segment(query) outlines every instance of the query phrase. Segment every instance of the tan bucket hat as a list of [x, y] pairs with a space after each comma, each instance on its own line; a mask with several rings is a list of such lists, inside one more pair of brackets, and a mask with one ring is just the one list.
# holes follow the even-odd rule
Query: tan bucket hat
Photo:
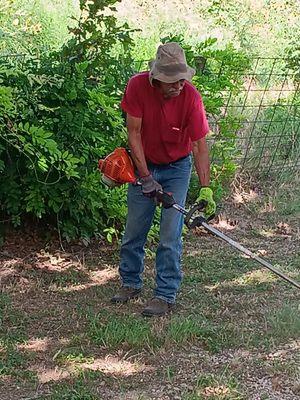
[[149, 62], [150, 71], [149, 76], [150, 84], [153, 85], [153, 78], [166, 83], [172, 83], [182, 79], [189, 80], [190, 82], [195, 73], [195, 70], [187, 65], [185, 54], [183, 50], [178, 43], [174, 42], [170, 42], [159, 46], [156, 55], [156, 59]]

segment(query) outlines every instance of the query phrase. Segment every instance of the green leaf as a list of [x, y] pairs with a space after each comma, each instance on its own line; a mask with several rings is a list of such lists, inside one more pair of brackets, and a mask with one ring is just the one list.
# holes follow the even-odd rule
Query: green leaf
[[41, 157], [40, 159], [39, 157], [38, 164], [39, 168], [44, 172], [46, 172], [48, 168], [47, 163], [47, 161], [45, 157]]

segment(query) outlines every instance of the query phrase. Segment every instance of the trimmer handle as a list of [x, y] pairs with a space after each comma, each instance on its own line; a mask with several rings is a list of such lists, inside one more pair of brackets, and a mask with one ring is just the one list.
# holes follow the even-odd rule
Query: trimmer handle
[[[152, 198], [154, 199], [154, 200], [158, 205], [159, 203], [163, 206], [162, 207], [167, 209], [172, 207], [177, 203], [171, 193], [164, 192], [163, 190], [158, 190], [160, 191], [156, 191]], [[134, 183], [135, 186], [142, 186], [142, 184], [138, 178]]]
[[[202, 200], [194, 206], [188, 211], [178, 204], [176, 202], [174, 198], [171, 193], [169, 193], [162, 191], [157, 191], [153, 198], [157, 204], [161, 204], [163, 208], [167, 208], [166, 209], [174, 207], [178, 211], [185, 215], [185, 219], [184, 221], [186, 225], [190, 230], [196, 227], [201, 226], [203, 222], [207, 222], [215, 216], [211, 216], [211, 218], [207, 219], [204, 217], [203, 212], [207, 205], [207, 201]], [[135, 185], [141, 185], [140, 181], [136, 181]], [[196, 215], [200, 213], [200, 215]]]
[[[162, 191], [156, 192], [155, 198], [157, 202], [161, 203], [163, 208], [169, 208], [174, 207], [178, 211], [185, 215], [185, 223], [188, 228], [191, 229], [202, 225], [203, 222], [208, 222], [208, 220], [204, 217], [203, 212], [207, 205], [207, 201], [202, 200], [194, 206], [187, 212], [184, 208], [177, 204], [174, 198], [171, 194]], [[200, 215], [198, 215], [199, 213], [200, 211]]]
[[207, 222], [207, 219], [202, 215], [204, 214], [196, 215], [195, 216], [196, 213], [203, 212], [203, 211], [207, 205], [207, 201], [203, 200], [201, 200], [201, 201], [191, 208], [187, 213], [184, 221], [187, 227], [190, 229], [201, 226], [203, 222]]
[[162, 191], [157, 191], [155, 195], [155, 200], [159, 203], [161, 203], [162, 207], [167, 209], [173, 207], [176, 203], [176, 202], [173, 196], [169, 193]]

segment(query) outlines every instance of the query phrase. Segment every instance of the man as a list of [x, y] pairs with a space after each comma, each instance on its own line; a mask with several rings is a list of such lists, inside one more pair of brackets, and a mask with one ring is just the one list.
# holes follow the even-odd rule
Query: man
[[[115, 303], [123, 303], [140, 295], [142, 284], [142, 275], [144, 267], [144, 247], [148, 233], [152, 223], [156, 205], [155, 198], [156, 192], [160, 190], [171, 193], [178, 204], [184, 206], [191, 176], [191, 153], [193, 153], [193, 159], [201, 187], [198, 200], [206, 200], [205, 216], [209, 217], [215, 213], [215, 204], [212, 191], [209, 187], [210, 169], [208, 150], [205, 138], [209, 128], [200, 94], [190, 82], [195, 71], [187, 65], [183, 49], [176, 43], [170, 42], [158, 47], [156, 59], [150, 63], [150, 72], [142, 72], [132, 77], [128, 82], [121, 105], [127, 116], [128, 142], [141, 186], [129, 185], [128, 192], [128, 211], [126, 227], [121, 248], [121, 260], [119, 270], [123, 288], [110, 300]], [[162, 209], [160, 224], [160, 239], [156, 254], [156, 286], [153, 297], [142, 312], [144, 316], [163, 315], [170, 311], [174, 305], [182, 277], [180, 262], [182, 251], [181, 237], [183, 225], [183, 215], [173, 209]]]

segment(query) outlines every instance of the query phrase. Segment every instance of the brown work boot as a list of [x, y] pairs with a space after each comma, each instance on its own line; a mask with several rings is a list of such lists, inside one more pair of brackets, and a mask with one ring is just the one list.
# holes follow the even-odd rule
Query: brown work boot
[[159, 298], [154, 297], [150, 300], [145, 308], [142, 312], [142, 315], [145, 316], [151, 317], [152, 316], [162, 316], [166, 314], [171, 311], [175, 304], [169, 303]]
[[125, 303], [129, 300], [137, 298], [140, 295], [141, 289], [137, 289], [129, 287], [124, 287], [124, 286], [111, 298], [111, 302], [116, 303]]

